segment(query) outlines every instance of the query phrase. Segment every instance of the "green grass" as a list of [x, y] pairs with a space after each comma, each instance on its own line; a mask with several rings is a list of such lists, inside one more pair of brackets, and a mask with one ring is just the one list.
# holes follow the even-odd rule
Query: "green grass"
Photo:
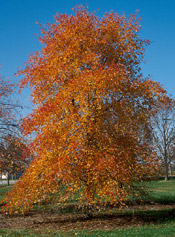
[[5, 194], [11, 190], [12, 186], [2, 185], [4, 186], [0, 186], [0, 203], [3, 198], [4, 198]]
[[47, 230], [35, 230], [37, 231], [29, 230], [15, 230], [17, 231], [11, 230], [0, 230], [0, 235], [3, 236], [68, 236], [93, 236], [91, 237], [98, 236], [110, 236], [133, 237], [138, 236], [145, 237], [149, 237], [170, 236], [174, 236], [175, 234], [175, 222], [169, 222], [163, 225], [161, 224], [155, 225], [148, 225], [140, 227], [130, 228], [125, 229], [105, 230], [98, 230], [92, 231], [88, 230], [61, 232], [63, 231]]
[[173, 179], [167, 182], [163, 180], [154, 181], [148, 182], [146, 184], [147, 189], [149, 190], [150, 196], [152, 201], [162, 204], [166, 204], [175, 203], [175, 180]]

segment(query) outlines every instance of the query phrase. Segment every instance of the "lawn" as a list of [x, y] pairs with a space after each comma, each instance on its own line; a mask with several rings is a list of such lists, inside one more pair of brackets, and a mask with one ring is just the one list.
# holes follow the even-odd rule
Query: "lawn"
[[[121, 210], [114, 208], [95, 213], [93, 218], [87, 218], [82, 212], [82, 210], [75, 210], [74, 204], [69, 204], [61, 209], [55, 209], [50, 206], [36, 208], [27, 215], [5, 216], [0, 213], [0, 236], [56, 236], [135, 236], [175, 236], [175, 180], [171, 180], [167, 182], [159, 180], [161, 181], [153, 181], [145, 183], [146, 187], [149, 189], [150, 197], [151, 198], [148, 202], [140, 204], [129, 204], [128, 207]], [[0, 187], [0, 200], [4, 194], [9, 191], [10, 187]]]
[[147, 182], [146, 185], [146, 186], [150, 191], [151, 198], [154, 202], [163, 203], [161, 204], [166, 204], [175, 203], [175, 179], [172, 179], [167, 182], [166, 182], [163, 180]]

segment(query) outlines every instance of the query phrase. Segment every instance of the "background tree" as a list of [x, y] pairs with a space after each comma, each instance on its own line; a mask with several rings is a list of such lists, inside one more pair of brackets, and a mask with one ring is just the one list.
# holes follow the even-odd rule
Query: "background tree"
[[[7, 139], [8, 137], [8, 142], [11, 137], [12, 139], [15, 134], [16, 137], [18, 133], [19, 135], [19, 110], [20, 106], [15, 103], [11, 96], [15, 87], [15, 85], [4, 79], [0, 75], [0, 168], [1, 172], [5, 170], [8, 171], [9, 167], [9, 161], [5, 163], [4, 152], [6, 149], [4, 145], [5, 144], [7, 144]], [[7, 167], [4, 165], [8, 163]], [[14, 143], [13, 139], [12, 140]]]
[[15, 103], [10, 97], [13, 91], [15, 85], [4, 79], [0, 75], [0, 139], [2, 140], [4, 136], [5, 136], [10, 133], [13, 133], [17, 127], [18, 126], [17, 119], [17, 112], [20, 106]]
[[160, 100], [159, 103], [160, 105], [157, 113], [153, 116], [152, 120], [153, 136], [153, 140], [154, 144], [157, 149], [157, 153], [160, 158], [162, 162], [162, 166], [164, 167], [165, 179], [167, 182], [168, 178], [168, 172], [169, 170], [171, 175], [171, 166], [173, 159], [174, 161], [175, 141], [175, 100], [171, 98], [166, 97], [166, 99]]
[[[87, 205], [108, 203], [120, 206], [124, 204], [129, 194], [133, 191], [132, 186], [134, 181], [139, 181], [153, 176], [157, 169], [156, 155], [149, 144], [149, 121], [157, 102], [157, 97], [165, 92], [157, 83], [148, 79], [144, 79], [140, 72], [140, 66], [144, 53], [144, 47], [150, 42], [139, 39], [140, 26], [136, 15], [132, 15], [128, 18], [113, 12], [101, 18], [96, 17], [94, 13], [89, 13], [87, 9], [81, 6], [74, 9], [75, 15], [56, 15], [54, 24], [48, 24], [42, 28], [42, 36], [40, 40], [43, 46], [41, 52], [34, 53], [30, 58], [24, 70], [19, 71], [17, 75], [24, 75], [21, 84], [22, 89], [29, 83], [31, 87], [33, 102], [36, 107], [31, 114], [23, 120], [22, 128], [25, 135], [35, 132], [35, 138], [31, 144], [31, 148], [36, 157], [21, 179], [14, 187], [6, 200], [8, 204], [4, 207], [9, 213], [28, 210], [36, 200], [49, 199], [51, 194], [57, 193], [57, 203], [63, 202], [77, 191], [80, 195], [79, 201]], [[66, 190], [64, 195], [59, 192], [61, 188], [60, 184], [63, 184]]]
[[10, 175], [21, 175], [24, 171], [30, 162], [30, 153], [26, 143], [21, 137], [16, 137], [12, 135], [7, 135], [7, 136], [3, 138], [3, 142], [1, 142], [0, 147], [0, 168], [2, 171], [6, 171], [8, 174], [8, 186], [9, 184], [9, 179]]

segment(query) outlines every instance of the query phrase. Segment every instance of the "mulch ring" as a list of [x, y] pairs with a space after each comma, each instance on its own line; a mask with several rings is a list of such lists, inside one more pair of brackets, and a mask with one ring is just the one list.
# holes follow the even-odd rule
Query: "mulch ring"
[[[43, 229], [68, 230], [80, 230], [85, 229], [92, 230], [103, 229], [108, 230], [118, 228], [123, 228], [141, 226], [141, 225], [158, 223], [160, 221], [159, 216], [146, 214], [147, 215], [136, 214], [133, 212], [129, 214], [124, 213], [106, 214], [96, 214], [90, 218], [83, 214], [63, 214], [53, 213], [48, 211], [44, 211], [32, 210], [28, 214], [24, 215], [13, 215], [11, 216], [0, 213], [0, 229], [34, 229], [38, 230]], [[132, 206], [132, 210], [136, 209], [145, 210], [155, 210], [159, 211], [167, 209], [167, 211], [172, 212], [172, 208], [175, 208], [175, 205], [152, 205], [144, 205]], [[167, 217], [169, 214], [167, 212]]]

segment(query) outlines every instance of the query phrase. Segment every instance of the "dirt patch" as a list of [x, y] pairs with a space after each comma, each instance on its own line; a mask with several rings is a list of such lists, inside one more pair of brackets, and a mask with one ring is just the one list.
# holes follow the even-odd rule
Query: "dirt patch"
[[122, 213], [108, 214], [97, 214], [90, 218], [83, 214], [60, 214], [48, 212], [38, 211], [32, 211], [25, 215], [15, 215], [11, 216], [0, 213], [0, 229], [40, 229], [40, 230], [44, 229], [67, 230], [79, 230], [86, 229], [91, 230], [104, 229], [108, 230], [118, 228], [134, 227], [143, 225], [147, 224], [158, 223], [160, 220], [160, 215], [154, 215], [147, 213], [145, 215], [141, 214], [135, 214], [133, 209], [147, 210], [152, 211], [150, 210], [155, 210], [159, 211], [167, 209], [167, 213], [166, 213], [161, 217], [166, 219], [174, 210], [172, 212], [172, 208], [175, 208], [175, 205], [137, 205], [132, 207], [132, 213], [126, 213], [120, 214]]

